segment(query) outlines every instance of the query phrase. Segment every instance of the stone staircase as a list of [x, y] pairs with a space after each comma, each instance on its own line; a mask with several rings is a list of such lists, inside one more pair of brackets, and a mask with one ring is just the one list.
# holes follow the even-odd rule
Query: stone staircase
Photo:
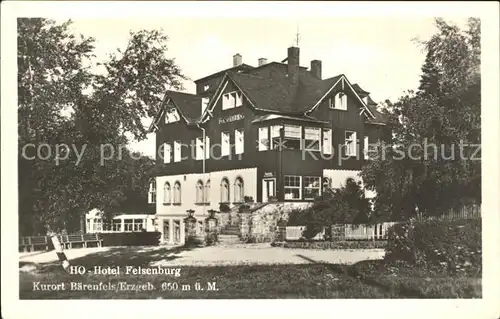
[[235, 244], [240, 243], [240, 229], [239, 225], [229, 224], [222, 229], [218, 237], [221, 244]]

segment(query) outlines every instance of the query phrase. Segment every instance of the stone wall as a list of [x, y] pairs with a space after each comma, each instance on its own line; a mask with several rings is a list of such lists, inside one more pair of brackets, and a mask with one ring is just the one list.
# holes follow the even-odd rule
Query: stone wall
[[290, 203], [286, 202], [284, 203], [270, 203], [263, 207], [252, 212], [247, 211], [245, 212], [241, 212], [240, 216], [241, 220], [240, 227], [241, 236], [244, 241], [251, 242], [270, 242], [274, 241], [280, 237], [280, 232], [278, 227], [278, 223], [281, 219], [284, 222], [288, 221], [289, 214], [292, 210], [309, 207], [312, 203]]

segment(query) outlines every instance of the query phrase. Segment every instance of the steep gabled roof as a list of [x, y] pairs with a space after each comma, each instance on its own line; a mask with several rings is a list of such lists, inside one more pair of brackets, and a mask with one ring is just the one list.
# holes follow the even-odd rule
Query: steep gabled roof
[[167, 91], [166, 94], [170, 98], [177, 108], [180, 113], [189, 121], [194, 121], [198, 120], [201, 115], [201, 105], [202, 97], [192, 94], [182, 92], [172, 91]]
[[196, 83], [200, 81], [205, 80], [219, 76], [224, 74], [227, 72], [247, 71], [253, 69], [254, 67], [250, 65], [244, 63], [237, 66], [234, 66], [230, 68], [222, 70], [204, 77], [196, 80], [194, 82]]

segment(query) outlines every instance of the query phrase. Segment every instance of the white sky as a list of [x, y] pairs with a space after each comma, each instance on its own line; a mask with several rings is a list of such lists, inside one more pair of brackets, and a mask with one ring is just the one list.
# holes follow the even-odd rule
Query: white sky
[[[285, 18], [186, 18], [168, 17], [164, 18], [74, 19], [73, 31], [96, 38], [96, 50], [97, 60], [106, 59], [108, 54], [126, 46], [130, 30], [151, 29], [163, 29], [169, 37], [167, 57], [174, 57], [185, 75], [194, 80], [232, 66], [232, 56], [239, 52], [243, 57], [243, 62], [252, 65], [257, 65], [258, 58], [263, 57], [270, 61], [282, 61], [286, 56], [288, 47], [294, 44], [298, 25], [300, 34], [300, 65], [309, 67], [311, 60], [316, 59], [322, 60], [323, 78], [330, 77], [341, 73], [345, 74], [351, 83], [357, 83], [364, 89], [370, 92], [375, 101], [381, 102], [387, 99], [395, 100], [407, 90], [417, 88], [420, 74], [420, 69], [425, 56], [421, 49], [412, 39], [417, 38], [424, 40], [429, 38], [436, 30], [432, 18], [402, 16], [404, 17], [370, 17], [293, 18], [289, 19]], [[146, 140], [132, 143], [131, 148], [154, 157], [155, 142], [153, 133]], [[185, 81], [186, 92], [194, 93], [196, 87], [192, 81]], [[445, 19], [463, 25], [466, 19]]]

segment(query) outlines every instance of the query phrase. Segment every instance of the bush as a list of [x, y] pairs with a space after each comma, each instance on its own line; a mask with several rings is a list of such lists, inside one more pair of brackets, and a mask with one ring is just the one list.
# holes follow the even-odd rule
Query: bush
[[457, 274], [480, 275], [481, 271], [482, 252], [481, 245], [481, 219], [475, 220], [466, 220], [444, 221], [431, 220], [427, 221], [416, 221], [412, 220], [407, 223], [402, 224], [398, 224], [389, 229], [388, 238], [388, 244], [386, 248], [386, 260], [399, 260], [431, 270], [444, 270], [451, 274]]
[[283, 244], [283, 247], [288, 248], [314, 249], [378, 249], [385, 248], [387, 241], [337, 241], [333, 242], [325, 241], [295, 241], [293, 242], [287, 242]]
[[160, 241], [161, 236], [161, 232], [122, 232], [118, 233], [99, 233], [99, 237], [103, 239], [102, 245], [105, 246], [158, 246]]
[[209, 232], [205, 237], [205, 243], [207, 246], [216, 245], [219, 241], [218, 237], [218, 233], [214, 231], [213, 232]]

